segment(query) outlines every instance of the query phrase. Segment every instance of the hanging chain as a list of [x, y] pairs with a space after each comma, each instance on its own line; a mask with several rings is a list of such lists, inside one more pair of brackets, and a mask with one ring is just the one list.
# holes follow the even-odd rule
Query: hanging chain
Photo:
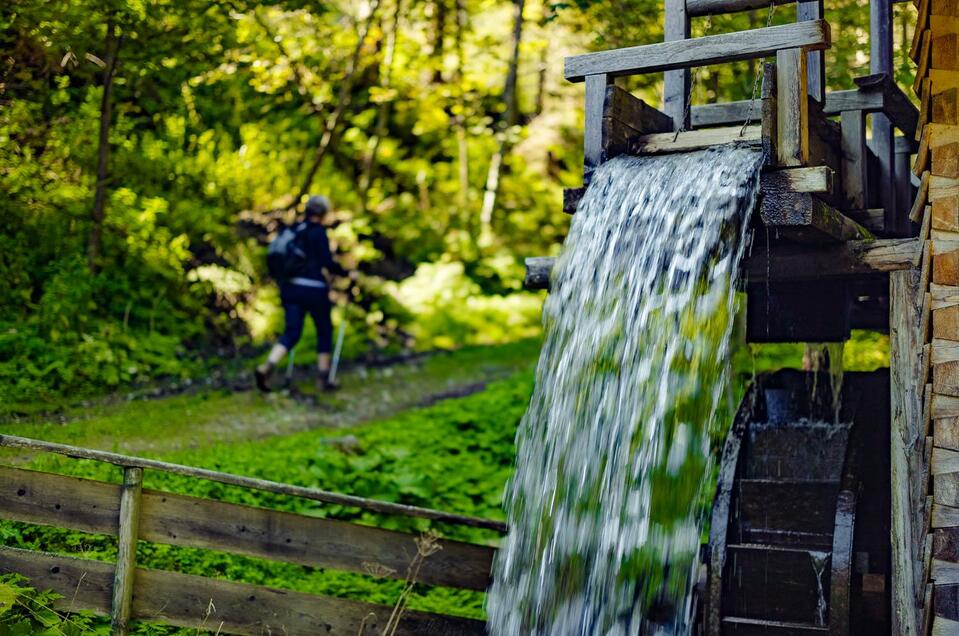
[[[754, 84], [752, 94], [747, 112], [747, 117], [740, 131], [740, 137], [744, 136], [747, 128], [751, 122], [754, 107], [763, 74], [762, 70], [763, 68], [761, 61], [757, 68], [754, 79]], [[776, 7], [775, 0], [770, 3], [769, 11], [767, 18], [766, 27], [771, 27]]]
[[[674, 135], [673, 142], [677, 140], [680, 132], [685, 131], [685, 122], [689, 120], [691, 111], [691, 105], [694, 89], [697, 83], [698, 73], [695, 70], [691, 71], [690, 86], [685, 103], [683, 117], [683, 126], [677, 129]], [[707, 36], [711, 28], [712, 14], [707, 14], [703, 36]]]

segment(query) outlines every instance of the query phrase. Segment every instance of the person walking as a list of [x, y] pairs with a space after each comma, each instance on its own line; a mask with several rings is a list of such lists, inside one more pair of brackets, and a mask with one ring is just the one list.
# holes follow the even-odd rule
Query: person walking
[[300, 339], [307, 314], [311, 316], [316, 329], [317, 341], [317, 377], [316, 384], [318, 390], [333, 390], [337, 386], [330, 377], [332, 342], [331, 303], [329, 297], [329, 275], [346, 276], [347, 272], [333, 259], [326, 230], [322, 222], [332, 207], [326, 196], [311, 196], [306, 205], [304, 221], [295, 226], [292, 242], [301, 256], [293, 276], [280, 281], [281, 300], [285, 316], [285, 331], [270, 351], [267, 360], [255, 369], [256, 386], [263, 392], [270, 392], [270, 378], [273, 371]]

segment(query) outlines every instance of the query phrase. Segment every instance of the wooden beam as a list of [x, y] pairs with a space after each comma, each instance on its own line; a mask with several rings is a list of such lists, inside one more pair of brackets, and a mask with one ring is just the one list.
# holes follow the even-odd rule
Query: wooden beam
[[[886, 74], [878, 74], [856, 79], [861, 86], [857, 89], [827, 92], [822, 112], [828, 116], [835, 116], [847, 111], [862, 111], [867, 113], [884, 112], [890, 117], [896, 127], [907, 135], [916, 134], [919, 113], [908, 98]], [[692, 106], [692, 126], [702, 127], [740, 123], [746, 120], [751, 100], [743, 100], [713, 104]], [[752, 115], [756, 117], [758, 105], [754, 109]]]
[[828, 22], [820, 20], [768, 27], [686, 40], [618, 49], [569, 57], [565, 61], [565, 79], [574, 82], [584, 81], [588, 75], [605, 74], [616, 76], [649, 73], [716, 64], [734, 61], [767, 57], [783, 49], [805, 48], [815, 50], [827, 48], [831, 42]]
[[844, 204], [853, 209], [865, 209], [868, 203], [867, 198], [867, 154], [865, 122], [865, 114], [861, 111], [846, 111], [841, 114], [841, 127], [842, 141], [841, 146], [843, 191], [845, 198]]
[[778, 236], [792, 240], [807, 242], [849, 241], [872, 238], [871, 233], [854, 221], [828, 205], [814, 195], [805, 193], [786, 193], [782, 194], [762, 196], [759, 208], [759, 218], [766, 227], [775, 228]]
[[586, 81], [585, 92], [584, 133], [584, 183], [588, 185], [593, 171], [603, 162], [603, 124], [604, 108], [606, 97], [606, 89], [610, 82], [610, 78], [602, 74], [589, 76]]
[[[792, 3], [792, 0], [772, 0], [772, 2], [764, 0], [687, 0], [687, 10], [690, 17], [700, 17], [710, 15], [717, 15], [755, 10], [768, 9], [771, 4], [779, 5]], [[896, 2], [905, 2], [909, 0], [892, 0]]]
[[639, 136], [631, 145], [630, 154], [639, 155], [663, 154], [705, 149], [713, 146], [736, 142], [754, 144], [758, 145], [761, 140], [760, 125], [747, 127], [744, 132], [741, 126], [725, 128], [715, 128], [682, 132], [677, 135], [673, 133], [659, 133]]
[[[874, 240], [812, 245], [789, 243], [776, 244], [770, 249], [765, 246], [754, 246], [750, 254], [743, 259], [742, 268], [748, 282], [799, 282], [824, 279], [868, 277], [911, 268], [919, 243], [916, 239], [881, 239]], [[526, 277], [524, 283], [530, 289], [547, 289], [550, 273], [555, 262], [555, 257], [531, 257], [526, 259]]]
[[809, 165], [809, 113], [807, 79], [807, 61], [806, 52], [800, 48], [777, 51], [777, 121], [778, 125], [777, 148], [777, 164], [783, 166], [792, 166]]
[[[689, 114], [687, 110], [691, 88], [691, 74], [688, 68], [665, 71], [663, 88], [664, 104], [663, 110], [672, 120], [674, 130], [685, 130], [690, 127]], [[687, 11], [687, 0], [665, 0], [664, 38], [666, 42], [686, 40], [690, 38], [690, 21]]]
[[[821, 104], [824, 100], [826, 87], [824, 57], [822, 51], [810, 51], [807, 56], [808, 86], [808, 93], [810, 97]], [[824, 18], [824, 5], [823, 0], [798, 0], [797, 5], [797, 22], [819, 20]]]
[[603, 107], [603, 115], [601, 127], [601, 150], [598, 165], [617, 156], [628, 153], [632, 142], [642, 134], [661, 133], [673, 130], [673, 123], [670, 117], [640, 100], [618, 86], [607, 85]]
[[[136, 571], [132, 618], [171, 625], [191, 630], [214, 630], [220, 633], [254, 635], [266, 633], [285, 634], [345, 634], [378, 633], [386, 627], [393, 607], [327, 596], [316, 595], [165, 571], [140, 568]], [[0, 572], [22, 574], [38, 589], [54, 591], [61, 597], [54, 602], [54, 608], [64, 611], [86, 610], [101, 615], [108, 614], [113, 566], [107, 563], [0, 546]], [[396, 635], [439, 634], [454, 636], [479, 636], [485, 633], [485, 624], [481, 621], [406, 610], [399, 622]]]
[[129, 631], [136, 570], [136, 550], [139, 537], [140, 509], [143, 475], [142, 467], [125, 467], [123, 473], [123, 482], [120, 496], [117, 563], [114, 574], [111, 615], [111, 635], [116, 636], [126, 636]]
[[[886, 211], [884, 222], [886, 232], [892, 234], [904, 230], [896, 203], [894, 164], [893, 129], [890, 118], [882, 113], [874, 113], [872, 117], [872, 149], [879, 161], [879, 179], [878, 188], [882, 205]], [[869, 4], [870, 10], [870, 71], [874, 74], [884, 74], [890, 78], [893, 74], [892, 8], [889, 0], [871, 0]]]
[[444, 522], [505, 532], [507, 526], [502, 522], [391, 502], [387, 502], [322, 490], [277, 482], [138, 457], [4, 434], [0, 434], [0, 447], [4, 447], [53, 453], [79, 459], [88, 459], [125, 467], [137, 467], [206, 480], [257, 490], [357, 508], [377, 513], [429, 519]]
[[916, 553], [917, 539], [925, 532], [914, 524], [914, 514], [922, 502], [915, 501], [912, 493], [915, 481], [920, 478], [921, 449], [917, 451], [914, 441], [919, 439], [922, 419], [922, 393], [917, 384], [921, 374], [918, 366], [921, 358], [922, 342], [919, 332], [920, 308], [918, 282], [913, 270], [902, 270], [890, 274], [890, 314], [891, 456], [891, 483], [892, 611], [896, 634], [918, 636], [918, 618], [916, 610], [916, 567], [922, 555]]

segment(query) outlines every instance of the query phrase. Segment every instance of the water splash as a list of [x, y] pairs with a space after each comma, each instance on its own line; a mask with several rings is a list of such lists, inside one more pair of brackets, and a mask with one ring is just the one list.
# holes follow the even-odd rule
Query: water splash
[[498, 553], [488, 599], [489, 629], [492, 635], [682, 633], [690, 632], [691, 580], [700, 541], [703, 493], [710, 461], [709, 434], [718, 403], [726, 388], [728, 348], [735, 309], [735, 282], [750, 213], [755, 202], [762, 155], [753, 149], [736, 146], [658, 158], [619, 157], [597, 168], [551, 277], [552, 291], [543, 309], [546, 338], [537, 371], [536, 389], [517, 436], [517, 468], [506, 494], [510, 531]]

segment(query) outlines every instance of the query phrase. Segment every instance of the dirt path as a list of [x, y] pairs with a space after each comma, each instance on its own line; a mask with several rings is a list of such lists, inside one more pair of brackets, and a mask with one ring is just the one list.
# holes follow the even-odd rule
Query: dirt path
[[195, 391], [172, 396], [72, 409], [56, 419], [41, 418], [31, 421], [0, 425], [0, 432], [131, 454], [160, 455], [180, 450], [201, 448], [217, 443], [257, 439], [317, 428], [344, 429], [408, 409], [454, 397], [459, 397], [482, 390], [488, 382], [508, 376], [533, 364], [538, 353], [539, 342], [530, 341], [500, 346], [470, 348], [451, 353], [438, 354], [390, 366], [374, 368], [356, 367], [341, 374], [341, 389], [335, 393], [315, 395], [309, 377], [295, 384], [291, 390], [262, 395], [254, 391], [225, 389]]

